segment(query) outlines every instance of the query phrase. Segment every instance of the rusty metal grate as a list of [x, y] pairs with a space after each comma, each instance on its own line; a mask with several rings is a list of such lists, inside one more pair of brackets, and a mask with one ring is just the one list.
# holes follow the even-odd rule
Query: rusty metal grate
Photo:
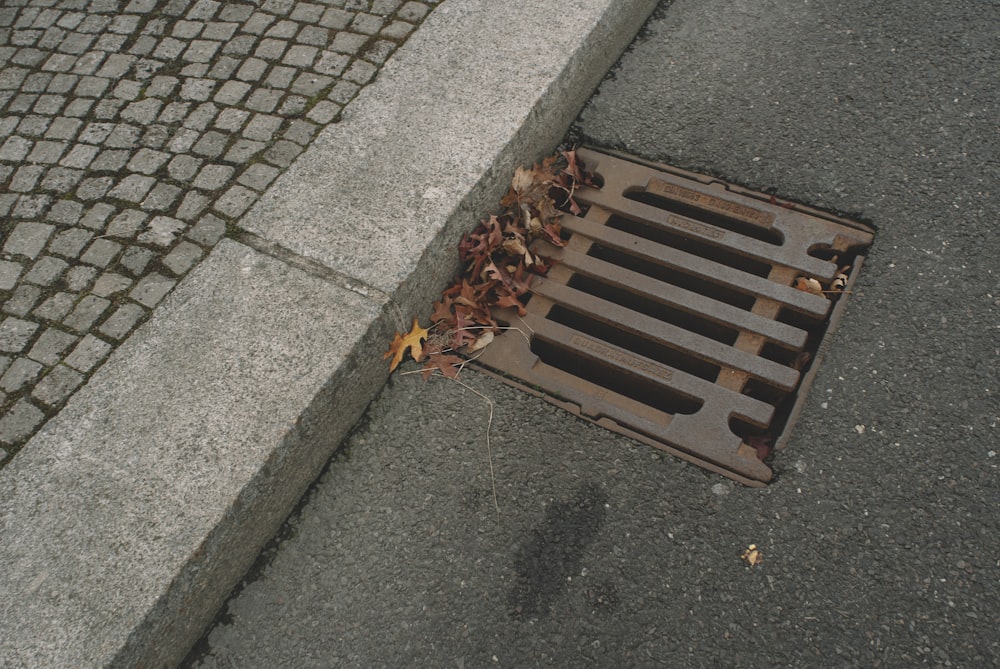
[[868, 227], [804, 207], [778, 204], [773, 198], [676, 169], [585, 149], [578, 151], [588, 167], [603, 179], [604, 188], [579, 190], [574, 197], [586, 210], [581, 216], [564, 215], [562, 222], [568, 245], [560, 249], [541, 241], [538, 251], [559, 261], [545, 278], [534, 281], [524, 318], [510, 310], [501, 317], [522, 331], [508, 331], [487, 347], [477, 362], [514, 385], [539, 393], [554, 403], [613, 430], [628, 435], [749, 485], [764, 485], [773, 472], [761, 458], [762, 444], [783, 448], [831, 328], [845, 305], [844, 294], [816, 295], [792, 287], [798, 277], [814, 278], [828, 288], [841, 266], [851, 264], [847, 293], [874, 234]]

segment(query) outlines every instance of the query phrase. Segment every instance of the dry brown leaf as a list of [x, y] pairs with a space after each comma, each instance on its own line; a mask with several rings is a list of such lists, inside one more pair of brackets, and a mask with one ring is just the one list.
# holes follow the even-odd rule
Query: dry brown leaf
[[424, 364], [422, 375], [425, 381], [436, 371], [440, 371], [442, 375], [448, 378], [456, 378], [460, 372], [461, 366], [464, 362], [464, 359], [456, 355], [441, 353], [431, 353]]
[[757, 547], [755, 544], [750, 544], [746, 550], [742, 553], [741, 558], [752, 567], [755, 566], [763, 561], [763, 554]]
[[847, 273], [850, 269], [850, 265], [839, 269], [837, 274], [831, 284], [831, 290], [834, 291], [842, 292], [846, 289], [848, 281], [848, 277]]
[[422, 358], [422, 346], [421, 342], [427, 338], [428, 334], [428, 330], [420, 327], [417, 318], [414, 318], [412, 327], [410, 332], [403, 336], [397, 332], [390, 346], [389, 350], [384, 353], [383, 359], [391, 357], [390, 372], [394, 371], [401, 361], [405, 351], [408, 349], [414, 360], [419, 362]]
[[795, 289], [825, 297], [822, 286], [815, 278], [797, 277], [793, 285]]
[[515, 171], [511, 185], [515, 192], [520, 193], [526, 192], [534, 185], [535, 181], [534, 170], [527, 169], [522, 166], [518, 166]]
[[[580, 211], [571, 197], [581, 187], [600, 188], [600, 179], [586, 170], [583, 162], [572, 150], [549, 157], [529, 167], [519, 167], [515, 170], [508, 193], [500, 200], [502, 211], [484, 220], [474, 229], [464, 235], [458, 245], [459, 257], [464, 269], [443, 292], [441, 299], [433, 304], [432, 324], [426, 331], [415, 321], [410, 333], [403, 335], [397, 333], [384, 358], [392, 358], [391, 370], [395, 369], [408, 351], [415, 360], [425, 363], [426, 375], [439, 370], [446, 375], [457, 373], [456, 356], [447, 354], [453, 350], [468, 354], [482, 349], [492, 340], [499, 326], [493, 312], [513, 308], [522, 316], [526, 314], [524, 302], [533, 277], [545, 276], [555, 261], [539, 252], [544, 245], [528, 246], [540, 240], [556, 246], [565, 246], [559, 221], [566, 210]], [[420, 348], [420, 341], [428, 341], [424, 349]]]
[[493, 342], [495, 336], [492, 331], [486, 331], [477, 337], [467, 348], [467, 353], [472, 353], [481, 350]]

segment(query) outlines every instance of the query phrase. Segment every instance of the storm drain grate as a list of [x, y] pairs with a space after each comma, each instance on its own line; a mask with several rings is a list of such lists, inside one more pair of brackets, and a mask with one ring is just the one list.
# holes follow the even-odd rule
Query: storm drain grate
[[[769, 482], [773, 473], [762, 457], [773, 448], [783, 448], [827, 336], [838, 319], [873, 233], [862, 225], [804, 207], [779, 204], [772, 198], [676, 169], [583, 149], [577, 153], [605, 184], [600, 190], [584, 188], [573, 195], [585, 213], [563, 216], [564, 249], [539, 241], [537, 251], [558, 260], [546, 278], [535, 279], [523, 318], [510, 310], [501, 316], [521, 331], [507, 331], [484, 350], [477, 362], [517, 386], [543, 394], [549, 400], [588, 419], [752, 486]], [[796, 280], [814, 279], [827, 289], [848, 264], [846, 290], [817, 294], [795, 288]]]

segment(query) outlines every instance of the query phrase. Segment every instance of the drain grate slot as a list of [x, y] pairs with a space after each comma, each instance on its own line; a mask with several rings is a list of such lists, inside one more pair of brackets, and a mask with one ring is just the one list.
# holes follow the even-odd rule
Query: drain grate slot
[[702, 402], [669, 389], [665, 390], [657, 384], [607, 365], [601, 361], [586, 357], [577, 352], [539, 338], [533, 341], [532, 350], [554, 368], [573, 374], [587, 381], [657, 410], [671, 414], [694, 414], [701, 408]]
[[[646, 276], [676, 287], [682, 287], [690, 292], [749, 311], [755, 302], [754, 296], [739, 293], [719, 284], [669, 267], [646, 261], [595, 243], [587, 254], [592, 257], [622, 268], [627, 267]], [[562, 258], [562, 253], [555, 251], [557, 259]]]
[[601, 281], [577, 274], [569, 282], [569, 286], [603, 299], [620, 304], [630, 309], [727, 344], [734, 343], [739, 333], [737, 329], [704, 318], [695, 311], [684, 311], [624, 289], [620, 289]]
[[644, 337], [642, 332], [631, 332], [606, 322], [602, 322], [564, 307], [554, 306], [547, 316], [554, 321], [604, 342], [610, 343], [641, 356], [710, 381], [715, 381], [721, 368], [716, 365], [651, 339]]
[[773, 474], [762, 458], [774, 443], [781, 448], [804, 396], [803, 379], [811, 380], [808, 363], [818, 357], [825, 337], [843, 309], [844, 295], [821, 296], [793, 288], [796, 278], [809, 277], [828, 287], [843, 264], [853, 264], [849, 287], [874, 233], [858, 224], [803, 207], [782, 207], [762, 195], [685, 172], [583, 149], [578, 153], [604, 184], [600, 190], [583, 188], [574, 195], [586, 213], [562, 216], [565, 248], [535, 241], [535, 251], [557, 260], [546, 277], [533, 282], [525, 317], [508, 310], [499, 317], [522, 331], [507, 331], [486, 348], [476, 362], [514, 384], [534, 388], [552, 401], [589, 419], [753, 486], [767, 483]]
[[632, 190], [624, 193], [625, 198], [644, 204], [652, 206], [688, 219], [707, 223], [717, 228], [737, 233], [775, 245], [780, 245], [782, 241], [780, 235], [773, 230], [748, 223], [674, 200], [643, 190]]
[[618, 230], [703, 258], [761, 277], [767, 277], [772, 268], [769, 264], [746, 257], [727, 249], [714, 246], [697, 239], [687, 238], [668, 230], [649, 226], [618, 216], [612, 216], [606, 223], [607, 227]]

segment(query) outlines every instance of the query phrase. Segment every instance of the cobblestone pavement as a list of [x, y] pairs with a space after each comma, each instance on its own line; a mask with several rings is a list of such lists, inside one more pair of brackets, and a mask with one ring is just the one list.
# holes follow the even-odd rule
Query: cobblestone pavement
[[0, 333], [0, 468], [52, 416], [179, 281], [215, 244], [325, 125], [337, 121], [342, 110], [439, 0], [318, 0], [314, 3], [275, 0], [242, 4], [204, 0], [6, 0], [0, 9]]

